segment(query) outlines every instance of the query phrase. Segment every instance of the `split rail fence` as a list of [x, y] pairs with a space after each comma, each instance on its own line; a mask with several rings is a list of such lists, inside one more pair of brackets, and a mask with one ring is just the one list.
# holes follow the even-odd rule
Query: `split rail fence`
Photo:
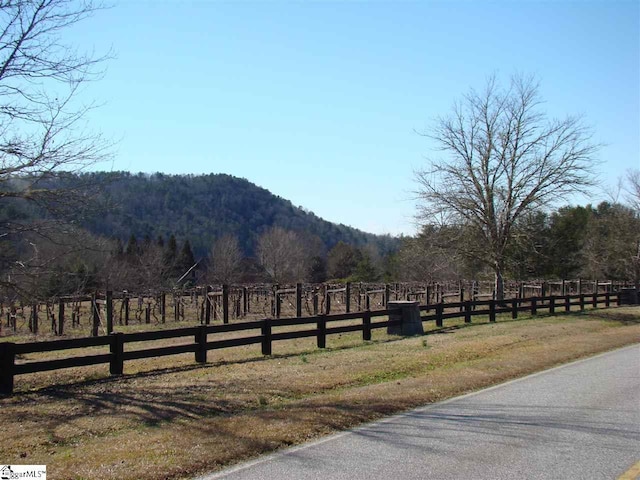
[[[92, 365], [109, 364], [110, 375], [123, 375], [124, 361], [188, 353], [195, 353], [195, 362], [206, 363], [209, 350], [260, 344], [263, 355], [272, 355], [272, 342], [316, 336], [317, 348], [326, 348], [327, 335], [351, 332], [362, 332], [363, 341], [370, 341], [372, 330], [401, 325], [401, 308], [383, 310], [289, 318], [266, 318], [261, 320], [219, 325], [204, 325], [177, 329], [135, 333], [112, 333], [106, 336], [24, 343], [0, 343], [0, 394], [12, 394], [14, 387], [14, 377], [18, 375]], [[495, 322], [497, 314], [510, 314], [515, 320], [520, 312], [527, 311], [533, 316], [545, 309], [549, 314], [571, 311], [572, 306], [584, 310], [587, 305], [594, 308], [603, 305], [608, 308], [612, 302], [621, 305], [621, 294], [617, 292], [525, 298], [516, 298], [500, 301], [494, 299], [425, 305], [419, 306], [422, 321], [435, 321], [436, 327], [443, 327], [445, 319], [464, 318], [465, 323], [471, 323], [474, 316], [487, 315], [490, 322]], [[108, 347], [109, 351], [105, 353], [39, 361], [16, 362], [17, 356], [35, 353], [60, 351], [99, 346]], [[192, 342], [185, 344], [125, 351], [126, 344], [178, 338], [192, 338]], [[253, 330], [261, 332], [239, 338], [209, 339], [209, 335]], [[346, 325], [330, 326], [333, 322], [362, 319], [360, 323]], [[305, 330], [278, 331], [281, 327], [308, 326], [313, 327]], [[373, 322], [373, 318], [388, 316], [388, 320]]]

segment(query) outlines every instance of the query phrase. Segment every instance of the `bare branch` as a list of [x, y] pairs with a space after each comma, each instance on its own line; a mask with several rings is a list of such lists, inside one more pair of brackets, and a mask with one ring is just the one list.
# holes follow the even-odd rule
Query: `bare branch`
[[[1, 213], [17, 208], [26, 211], [35, 208], [46, 210], [49, 222], [59, 219], [60, 214], [87, 203], [88, 195], [79, 182], [59, 182], [55, 188], [50, 180], [54, 177], [64, 177], [66, 172], [80, 172], [88, 166], [104, 160], [110, 156], [112, 144], [101, 135], [88, 129], [85, 121], [87, 114], [95, 105], [81, 103], [80, 98], [81, 87], [88, 82], [101, 78], [103, 73], [102, 66], [108, 57], [82, 53], [62, 40], [64, 32], [103, 7], [99, 4], [81, 0], [17, 0], [0, 2], [0, 238], [17, 245], [19, 240], [27, 237], [42, 250], [43, 241], [53, 244], [62, 237], [49, 235], [50, 230], [41, 223], [32, 222], [25, 218], [17, 219]], [[0, 254], [0, 276], [6, 276], [7, 254]], [[57, 251], [64, 255], [72, 250], [61, 248]], [[19, 258], [20, 252], [13, 252], [24, 265], [28, 263]]]

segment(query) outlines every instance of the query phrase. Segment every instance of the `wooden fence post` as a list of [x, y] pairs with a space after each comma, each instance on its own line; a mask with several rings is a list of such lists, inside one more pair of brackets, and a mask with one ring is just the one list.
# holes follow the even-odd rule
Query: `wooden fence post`
[[[162, 291], [160, 298], [160, 304], [161, 322], [164, 323], [166, 322], [166, 293]], [[173, 295], [174, 299], [174, 303], [178, 303], [176, 301], [176, 296], [175, 294]], [[177, 321], [178, 319], [176, 316], [175, 320]]]
[[519, 301], [517, 298], [513, 298], [515, 299], [512, 299], [512, 311], [511, 313], [512, 319], [517, 319], [518, 317], [518, 309]]
[[106, 291], [106, 314], [107, 330], [107, 334], [113, 333], [113, 291]]
[[[45, 304], [46, 314], [50, 316], [51, 326], [51, 332], [55, 335], [57, 335], [57, 324], [55, 315], [53, 313], [53, 307], [50, 308], [50, 306], [48, 302]], [[1, 323], [0, 326], [1, 328]]]
[[271, 299], [271, 315], [272, 317], [277, 316], [277, 304], [279, 297], [278, 293], [279, 286], [278, 284], [274, 284], [273, 286], [272, 284]]
[[439, 327], [443, 327], [443, 316], [444, 304], [439, 302], [436, 306], [436, 326]]
[[204, 301], [205, 321], [205, 325], [209, 325], [211, 321], [211, 303], [210, 298], [211, 286], [207, 285], [205, 289]]
[[195, 354], [195, 361], [198, 363], [207, 363], [207, 350], [206, 346], [207, 340], [207, 329], [206, 325], [200, 325], [197, 330], [195, 336], [196, 349]]
[[384, 293], [384, 297], [382, 301], [384, 307], [385, 305], [385, 308], [390, 299], [390, 286], [389, 284], [385, 284]]
[[222, 288], [222, 299], [223, 319], [223, 323], [228, 325], [229, 321], [229, 285], [223, 285]]
[[125, 321], [125, 325], [129, 325], [129, 306], [130, 308], [128, 293], [124, 293], [123, 295], [124, 309]]
[[468, 300], [464, 302], [465, 316], [464, 322], [468, 324], [471, 323], [472, 300]]
[[35, 304], [32, 306], [32, 310], [31, 329], [33, 334], [36, 335], [38, 332], [38, 320], [39, 322], [38, 313], [38, 306], [39, 305]]
[[592, 306], [593, 308], [597, 308], [598, 304], [598, 297], [597, 290], [596, 288], [596, 292], [593, 293], [592, 298]]
[[565, 297], [565, 312], [570, 312], [571, 310], [571, 303], [570, 294], [566, 294]]
[[313, 316], [318, 315], [318, 302], [319, 290], [316, 288], [315, 287], [313, 294]]
[[262, 333], [263, 338], [262, 341], [262, 355], [272, 355], [272, 341], [271, 339], [272, 335], [271, 320], [267, 318], [263, 320]]
[[325, 315], [329, 315], [331, 311], [331, 294], [329, 293], [329, 289], [326, 290], [325, 299]]
[[[459, 296], [459, 302], [462, 304], [464, 301], [464, 287], [461, 283], [460, 285]], [[462, 312], [464, 308], [464, 304], [460, 306], [460, 311]]]
[[100, 315], [99, 310], [99, 306], [97, 302], [96, 296], [95, 294], [91, 296], [92, 323], [92, 336], [96, 338], [99, 334]]
[[579, 300], [580, 304], [579, 307], [582, 312], [585, 308], [585, 295], [581, 293], [580, 296]]
[[549, 298], [549, 314], [553, 315], [554, 313], [555, 315], [555, 295], [551, 295]]
[[301, 317], [302, 315], [302, 284], [300, 283], [296, 283], [295, 301], [296, 309], [296, 317]]
[[371, 339], [371, 312], [369, 311], [365, 311], [363, 315], [363, 341], [370, 341]]
[[317, 338], [317, 348], [322, 349], [326, 348], [326, 319], [325, 315], [319, 315], [317, 322], [317, 331], [318, 329]]
[[275, 296], [275, 318], [280, 318], [281, 312], [281, 294], [277, 291], [276, 290], [274, 294]]
[[489, 305], [489, 321], [491, 322], [495, 322], [496, 320], [496, 299], [491, 299]]
[[147, 303], [145, 307], [145, 322], [146, 324], [150, 324], [151, 322], [151, 304], [149, 303]]
[[247, 287], [242, 287], [243, 303], [243, 314], [242, 312], [243, 317], [247, 317], [246, 316], [249, 311], [248, 289]]
[[5, 395], [13, 394], [14, 380], [15, 347], [14, 342], [4, 342], [0, 344], [0, 394]]
[[64, 328], [65, 306], [64, 301], [63, 299], [59, 299], [58, 308], [58, 336], [62, 336], [64, 332]]
[[110, 352], [111, 356], [110, 365], [110, 375], [123, 375], [124, 353], [124, 333], [111, 333]]
[[534, 296], [532, 299], [531, 297], [531, 314], [532, 316], [537, 315], [537, 300]]
[[605, 294], [605, 307], [610, 307], [610, 298], [611, 294], [610, 291], [607, 291]]
[[351, 282], [347, 282], [345, 288], [345, 309], [346, 313], [350, 313], [351, 307], [350, 309], [351, 303]]

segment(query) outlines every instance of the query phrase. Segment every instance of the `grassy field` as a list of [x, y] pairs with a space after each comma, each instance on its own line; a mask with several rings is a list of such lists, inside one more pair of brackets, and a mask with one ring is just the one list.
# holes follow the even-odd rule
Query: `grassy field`
[[395, 412], [470, 391], [578, 358], [640, 341], [640, 307], [623, 307], [588, 311], [565, 316], [526, 318], [465, 326], [458, 323], [422, 336], [402, 339], [377, 330], [372, 341], [363, 344], [359, 333], [328, 337], [328, 350], [315, 350], [313, 338], [276, 343], [273, 356], [262, 358], [258, 345], [210, 353], [207, 365], [194, 365], [192, 355], [126, 362], [124, 376], [109, 379], [104, 367], [65, 370], [16, 377], [17, 395], [0, 399], [4, 440], [0, 449], [0, 460], [7, 463], [47, 464], [50, 478], [152, 479], [187, 478], [277, 449], [295, 444]]

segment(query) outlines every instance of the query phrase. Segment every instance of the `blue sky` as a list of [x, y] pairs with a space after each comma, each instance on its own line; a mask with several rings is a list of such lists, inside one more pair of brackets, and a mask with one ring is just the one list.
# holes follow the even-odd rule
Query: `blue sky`
[[[453, 102], [472, 87], [481, 88], [489, 75], [496, 73], [505, 83], [514, 72], [537, 75], [548, 115], [582, 114], [595, 131], [594, 141], [607, 144], [599, 153], [599, 176], [605, 185], [614, 183], [628, 168], [640, 168], [640, 1], [495, 1], [247, 2], [114, 1], [113, 7], [76, 26], [71, 39], [83, 49], [115, 52], [103, 79], [88, 86], [83, 96], [105, 104], [90, 114], [91, 125], [119, 141], [112, 163], [100, 165], [100, 169], [174, 173], [226, 173], [245, 178], [327, 219], [377, 233], [414, 234], [413, 172], [436, 153], [432, 144], [417, 132], [424, 132], [436, 116], [447, 114]], [[601, 200], [604, 195], [597, 190], [592, 197], [571, 199], [575, 204]]]

